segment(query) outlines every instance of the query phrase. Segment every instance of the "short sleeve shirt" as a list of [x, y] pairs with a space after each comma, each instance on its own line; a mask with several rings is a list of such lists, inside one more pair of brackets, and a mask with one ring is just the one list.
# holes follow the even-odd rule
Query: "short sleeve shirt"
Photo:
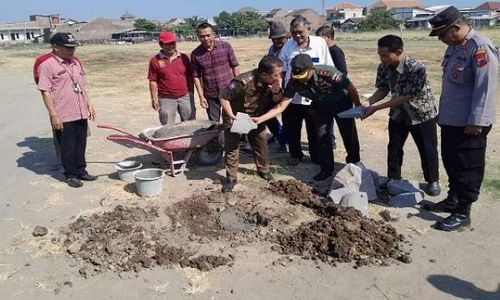
[[38, 66], [39, 75], [38, 90], [49, 92], [52, 97], [55, 110], [64, 123], [88, 118], [89, 114], [88, 104], [82, 92], [75, 92], [75, 86], [76, 82], [82, 89], [85, 85], [86, 81], [83, 69], [79, 61], [75, 58], [65, 61], [53, 54], [52, 57], [45, 60]]
[[425, 66], [420, 62], [406, 55], [402, 55], [399, 66], [395, 69], [387, 65], [380, 64], [377, 71], [376, 88], [390, 91], [392, 98], [403, 96], [410, 97], [409, 101], [396, 108], [392, 109], [389, 114], [393, 120], [400, 122], [404, 122], [408, 125], [415, 125], [431, 119], [437, 117], [437, 106], [429, 84], [427, 78]]
[[189, 79], [191, 76], [191, 65], [188, 56], [182, 53], [178, 53], [169, 59], [161, 52], [154, 56], [150, 61], [148, 75], [148, 80], [157, 82], [158, 86], [158, 96], [161, 98], [179, 98], [189, 93]]
[[223, 41], [215, 40], [214, 43], [214, 47], [209, 51], [201, 45], [196, 48], [191, 54], [191, 60], [193, 73], [193, 77], [202, 78], [204, 97], [218, 97], [221, 90], [229, 85], [234, 76], [232, 68], [239, 66], [233, 49], [229, 43]]

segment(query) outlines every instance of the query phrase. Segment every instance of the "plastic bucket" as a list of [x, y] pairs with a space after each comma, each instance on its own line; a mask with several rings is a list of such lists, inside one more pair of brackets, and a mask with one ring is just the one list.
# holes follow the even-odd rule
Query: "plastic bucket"
[[146, 197], [151, 197], [156, 196], [160, 194], [163, 188], [163, 183], [164, 171], [161, 169], [152, 168], [150, 169], [146, 169], [140, 170], [135, 172], [135, 183], [137, 192], [139, 196]]
[[135, 172], [141, 168], [142, 168], [142, 164], [140, 162], [134, 161], [125, 161], [115, 164], [115, 169], [117, 170], [118, 174], [120, 180], [127, 182], [134, 182], [135, 178], [134, 176]]

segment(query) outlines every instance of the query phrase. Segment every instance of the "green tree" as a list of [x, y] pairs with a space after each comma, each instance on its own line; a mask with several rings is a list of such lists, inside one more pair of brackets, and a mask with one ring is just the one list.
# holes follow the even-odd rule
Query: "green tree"
[[372, 10], [365, 20], [360, 23], [360, 30], [367, 31], [372, 31], [390, 29], [399, 28], [401, 21], [394, 19], [391, 11]]
[[214, 17], [214, 21], [215, 21], [217, 25], [215, 26], [218, 28], [228, 28], [235, 27], [235, 20], [232, 15], [225, 11], [223, 11], [216, 17]]
[[224, 11], [219, 14], [219, 16], [214, 18], [217, 24], [216, 29], [223, 34], [232, 35], [237, 35], [241, 33], [250, 34], [254, 34], [258, 32], [267, 30], [267, 22], [261, 15], [256, 12], [251, 11], [242, 13], [236, 12], [230, 14]]
[[134, 27], [136, 30], [151, 31], [159, 31], [159, 28], [157, 24], [149, 20], [142, 18], [138, 18], [134, 23]]
[[195, 31], [197, 26], [202, 23], [207, 22], [207, 20], [203, 18], [199, 18], [198, 16], [192, 16], [194, 17], [189, 17], [184, 19], [183, 23], [173, 27], [171, 30], [175, 31], [178, 34], [186, 37], [187, 36], [193, 36], [195, 35]]

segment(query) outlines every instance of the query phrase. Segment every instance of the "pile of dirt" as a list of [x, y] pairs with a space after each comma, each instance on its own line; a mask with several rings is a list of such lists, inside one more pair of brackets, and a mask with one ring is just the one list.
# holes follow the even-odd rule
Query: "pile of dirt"
[[356, 266], [371, 265], [384, 265], [389, 263], [391, 259], [396, 259], [406, 263], [410, 263], [411, 259], [403, 250], [401, 244], [404, 240], [404, 236], [400, 234], [390, 225], [382, 221], [378, 221], [364, 217], [355, 209], [342, 207], [334, 204], [313, 194], [310, 188], [303, 183], [292, 180], [278, 181], [271, 184], [271, 190], [280, 195], [287, 198], [291, 203], [304, 205], [313, 208], [318, 214], [320, 218], [312, 222], [301, 224], [296, 230], [278, 235], [277, 239], [283, 253], [298, 255], [306, 259], [317, 259], [327, 262], [354, 262]]
[[318, 259], [328, 262], [355, 262], [357, 266], [369, 264], [386, 264], [391, 258], [407, 262], [412, 259], [403, 253], [400, 247], [403, 238], [388, 224], [363, 217], [357, 210], [338, 206], [313, 193], [307, 185], [297, 181], [276, 181], [270, 185], [271, 192], [259, 189], [225, 194], [218, 192], [201, 192], [176, 203], [159, 207], [117, 206], [111, 211], [78, 218], [64, 230], [64, 243], [69, 253], [85, 263], [80, 270], [81, 276], [88, 277], [108, 269], [117, 272], [138, 271], [158, 265], [165, 266], [177, 265], [195, 268], [205, 271], [225, 265], [231, 266], [235, 256], [232, 249], [245, 245], [254, 245], [259, 243], [276, 244], [271, 249], [287, 254], [295, 254], [307, 259]]
[[266, 227], [274, 217], [256, 204], [256, 199], [240, 192], [236, 192], [231, 194], [226, 194], [219, 192], [214, 192], [207, 194], [200, 194], [194, 195], [167, 208], [166, 213], [172, 220], [176, 227], [187, 229], [188, 233], [201, 237], [216, 238], [233, 238], [237, 235], [241, 240], [251, 232], [257, 230], [261, 227]]
[[66, 237], [65, 244], [68, 248], [69, 253], [89, 264], [79, 270], [82, 276], [87, 277], [108, 269], [116, 272], [139, 271], [144, 268], [149, 268], [155, 265], [173, 265], [178, 264], [182, 266], [199, 268], [201, 270], [209, 270], [229, 263], [231, 259], [227, 257], [208, 255], [201, 255], [193, 257], [194, 253], [181, 247], [169, 240], [170, 221], [161, 218], [158, 208], [125, 207], [119, 204], [113, 211], [92, 215], [88, 217], [81, 217], [69, 225], [68, 229], [64, 231]]
[[313, 209], [319, 216], [327, 216], [336, 214], [338, 206], [324, 198], [314, 193], [311, 188], [304, 183], [296, 180], [291, 179], [289, 180], [282, 180], [271, 182], [269, 189], [276, 194], [287, 199], [291, 204], [304, 206]]

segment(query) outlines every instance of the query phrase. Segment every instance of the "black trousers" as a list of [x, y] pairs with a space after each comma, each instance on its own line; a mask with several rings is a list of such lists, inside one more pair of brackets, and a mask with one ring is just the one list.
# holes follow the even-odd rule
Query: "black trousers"
[[55, 136], [60, 146], [61, 152], [61, 159], [64, 170], [64, 175], [68, 178], [74, 178], [86, 174], [86, 166], [85, 155], [87, 136], [88, 124], [86, 119], [63, 123], [63, 130], [55, 130]]
[[273, 136], [277, 138], [280, 145], [286, 145], [287, 143], [286, 138], [286, 134], [284, 130], [284, 126], [282, 126], [277, 118], [275, 117], [265, 122], [265, 124]]
[[387, 162], [388, 166], [387, 176], [389, 178], [401, 180], [401, 168], [403, 161], [404, 152], [403, 148], [409, 134], [411, 134], [419, 152], [422, 168], [426, 182], [439, 181], [439, 163], [437, 147], [437, 129], [436, 118], [414, 125], [408, 125], [403, 122], [397, 122], [391, 119], [389, 121], [389, 138]]
[[302, 124], [305, 119], [307, 135], [310, 156], [312, 161], [319, 162], [318, 158], [317, 145], [313, 114], [311, 106], [291, 103], [285, 110], [282, 115], [283, 119], [283, 126], [287, 129], [285, 130], [289, 145], [289, 150], [291, 158], [298, 158], [300, 159], [304, 156], [301, 148], [301, 134]]
[[325, 172], [334, 172], [334, 159], [332, 141], [333, 120], [335, 117], [347, 154], [346, 159], [346, 163], [356, 163], [360, 161], [360, 149], [358, 136], [355, 121], [353, 118], [339, 118], [337, 114], [352, 107], [350, 100], [346, 100], [336, 104], [333, 106], [314, 106], [313, 109], [315, 128], [317, 139], [318, 154], [321, 170]]
[[487, 144], [487, 136], [491, 129], [491, 126], [487, 127], [483, 127], [482, 133], [478, 135], [468, 135], [464, 133], [465, 127], [461, 127], [441, 125], [441, 153], [444, 166], [448, 176], [449, 188], [449, 196], [455, 197], [462, 206], [466, 206], [471, 204], [477, 200], [480, 192], [480, 188], [484, 177], [486, 148]]
[[220, 101], [218, 97], [206, 97], [207, 102], [208, 104], [208, 108], [206, 109], [208, 118], [210, 121], [219, 122], [221, 114], [221, 108]]

